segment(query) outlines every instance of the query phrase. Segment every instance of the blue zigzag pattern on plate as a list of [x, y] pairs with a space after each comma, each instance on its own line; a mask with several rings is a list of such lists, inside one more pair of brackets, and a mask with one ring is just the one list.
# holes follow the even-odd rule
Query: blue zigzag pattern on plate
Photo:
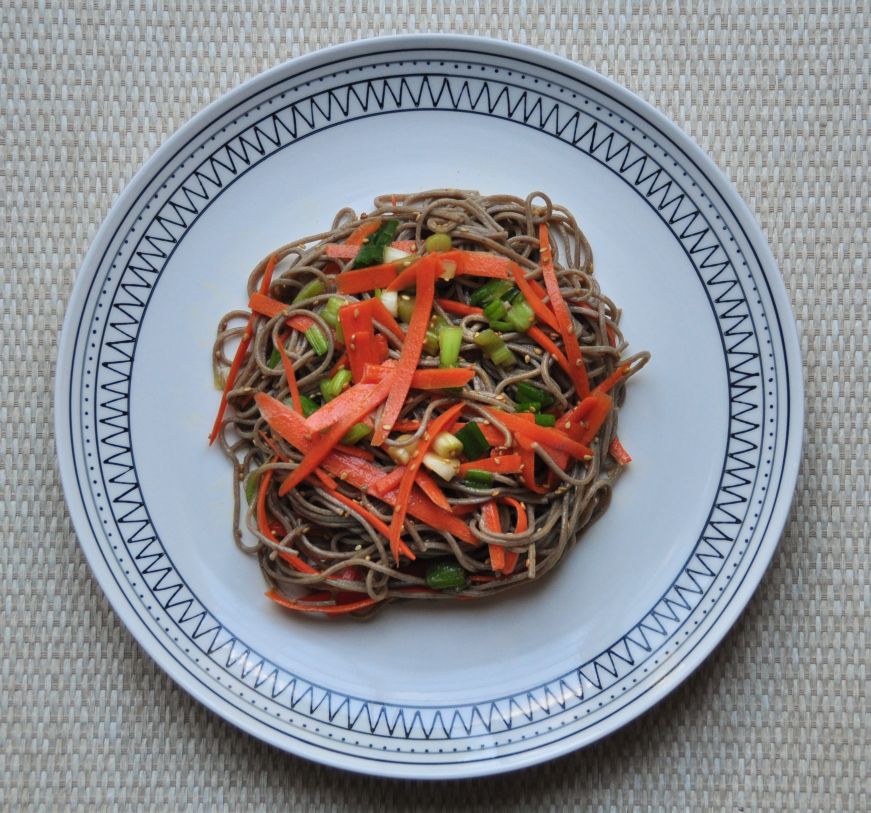
[[[759, 354], [747, 304], [728, 255], [698, 207], [659, 162], [624, 135], [572, 104], [489, 78], [405, 75], [376, 80], [365, 79], [321, 92], [289, 104], [243, 129], [194, 167], [155, 214], [133, 250], [113, 301], [107, 334], [101, 350], [99, 440], [107, 489], [116, 523], [130, 553], [156, 601], [192, 643], [230, 675], [262, 697], [328, 725], [369, 734], [410, 739], [440, 739], [490, 734], [523, 726], [573, 708], [615, 687], [668, 641], [693, 612], [718, 575], [737, 538], [757, 464], [752, 457], [759, 448]], [[638, 624], [599, 656], [548, 683], [519, 694], [464, 706], [415, 708], [387, 705], [330, 691], [286, 672], [245, 646], [198, 601], [176, 571], [151, 524], [139, 488], [130, 443], [128, 412], [129, 386], [136, 336], [152, 290], [171, 252], [199, 214], [232, 181], [276, 150], [325, 126], [373, 114], [432, 108], [497, 115], [551, 134], [611, 169], [638, 191], [659, 214], [683, 246], [708, 289], [720, 327], [728, 363], [731, 407], [727, 462], [716, 504], [691, 558], [669, 590]]]

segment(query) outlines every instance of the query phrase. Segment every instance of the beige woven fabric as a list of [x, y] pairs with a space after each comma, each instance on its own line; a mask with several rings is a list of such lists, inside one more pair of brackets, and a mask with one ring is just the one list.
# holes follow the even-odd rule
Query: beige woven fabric
[[[118, 10], [89, 1], [72, 10], [2, 0], [0, 118], [2, 165], [0, 401], [0, 574], [3, 610], [0, 649], [0, 808], [259, 809], [312, 811], [370, 808], [830, 810], [871, 810], [868, 691], [871, 606], [869, 394], [869, 111], [871, 107], [871, 10], [866, 0], [864, 13], [800, 2], [783, 13], [759, 13], [738, 4], [641, 15], [634, 4], [611, 2], [604, 13], [576, 13], [570, 3], [419, 1], [399, 12], [381, 0], [361, 12], [346, 2], [314, 4], [286, 13], [200, 11], [200, 5], [133, 0]], [[144, 160], [189, 116], [239, 82], [289, 57], [353, 38], [414, 30], [477, 33], [527, 43], [585, 63], [631, 88], [670, 116], [705, 148], [735, 183], [761, 221], [783, 272], [798, 321], [806, 366], [808, 435], [789, 530], [761, 587], [734, 631], [699, 671], [661, 705], [616, 735], [581, 752], [515, 775], [461, 783], [419, 784], [362, 778], [309, 764], [250, 739], [194, 702], [152, 663], [114, 616], [83, 560], [66, 512], [53, 457], [52, 390], [58, 331], [78, 265], [111, 203]]]

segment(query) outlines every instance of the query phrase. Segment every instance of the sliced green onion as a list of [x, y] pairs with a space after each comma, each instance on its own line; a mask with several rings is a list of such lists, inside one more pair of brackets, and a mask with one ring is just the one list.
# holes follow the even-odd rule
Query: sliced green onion
[[317, 278], [305, 284], [292, 301], [293, 304], [318, 296], [326, 291], [326, 286], [322, 280]]
[[424, 454], [422, 462], [424, 466], [446, 481], [452, 480], [459, 472], [460, 462], [456, 459], [445, 458], [431, 452]]
[[441, 457], [448, 458], [456, 458], [465, 450], [462, 441], [455, 436], [447, 432], [441, 432], [433, 439], [432, 450]]
[[399, 298], [397, 307], [398, 317], [403, 323], [410, 323], [415, 308], [416, 300], [413, 296], [402, 294]]
[[381, 291], [378, 295], [378, 297], [392, 316], [396, 317], [398, 314], [398, 306], [399, 296], [397, 292], [393, 291]]
[[350, 371], [344, 368], [337, 371], [333, 377], [328, 379], [324, 379], [319, 382], [320, 389], [325, 401], [329, 401], [335, 398], [345, 389], [350, 385], [352, 379], [352, 375]]
[[519, 402], [516, 408], [518, 412], [537, 413], [541, 406], [538, 402]]
[[245, 489], [246, 500], [249, 505], [251, 504], [257, 492], [258, 487], [259, 475], [256, 473], [251, 473], [246, 480]]
[[500, 332], [511, 332], [515, 330], [512, 324], [506, 321], [493, 321], [489, 323], [493, 329]]
[[370, 436], [373, 431], [372, 427], [365, 423], [360, 422], [353, 425], [341, 440], [342, 444], [353, 445]]
[[[409, 463], [412, 455], [418, 446], [417, 441], [404, 445], [392, 445], [386, 447], [387, 454], [397, 463], [401, 465], [405, 465]], [[396, 440], [405, 441], [411, 438], [412, 434], [402, 434]]]
[[545, 413], [537, 413], [535, 416], [535, 423], [541, 426], [552, 427], [556, 425], [556, 416]]
[[424, 346], [425, 351], [431, 355], [436, 355], [439, 351], [439, 345], [438, 336], [441, 329], [449, 325], [448, 321], [438, 313], [431, 317], [429, 327], [425, 333]]
[[338, 311], [347, 303], [341, 297], [330, 297], [320, 314], [324, 321], [334, 329], [339, 326], [339, 318]]
[[395, 263], [412, 255], [410, 253], [388, 245], [383, 252], [383, 263]]
[[484, 308], [484, 315], [491, 323], [495, 321], [504, 320], [507, 313], [508, 309], [500, 299], [497, 298], [490, 301]]
[[490, 360], [496, 365], [502, 367], [510, 367], [516, 365], [516, 358], [512, 352], [507, 346], [500, 335], [493, 330], [489, 329], [478, 333], [474, 340], [477, 345], [482, 348]]
[[506, 316], [506, 320], [512, 325], [514, 329], [520, 332], [525, 332], [532, 326], [535, 321], [535, 314], [530, 306], [522, 296], [515, 299]]
[[554, 399], [551, 394], [540, 388], [525, 381], [521, 381], [515, 386], [516, 396], [516, 400], [520, 402], [526, 402], [537, 403], [544, 407], [550, 406], [554, 403]]
[[221, 392], [225, 389], [226, 381], [224, 374], [218, 370], [213, 372], [213, 383], [216, 389]]
[[273, 348], [272, 352], [268, 361], [267, 362], [267, 366], [272, 369], [273, 369], [277, 366], [281, 359], [280, 353], [277, 348]]
[[389, 246], [400, 224], [397, 220], [387, 220], [371, 235], [366, 239], [354, 259], [352, 267], [356, 269], [383, 263], [384, 249]]
[[508, 303], [512, 303], [520, 294], [519, 288], [512, 286], [500, 297], [504, 302]]
[[463, 335], [463, 331], [461, 327], [457, 326], [447, 326], [441, 328], [438, 335], [440, 362], [440, 366], [444, 368], [448, 368], [457, 366]]
[[452, 240], [450, 235], [445, 233], [435, 233], [426, 238], [424, 245], [426, 252], [442, 252], [449, 251], [452, 246]]
[[320, 408], [318, 404], [311, 398], [305, 395], [300, 395], [300, 399], [302, 410], [304, 417], [308, 417]]
[[491, 448], [482, 431], [476, 422], [470, 422], [455, 433], [455, 437], [462, 443], [463, 449], [463, 453], [468, 460], [478, 460], [488, 455]]
[[479, 488], [491, 487], [493, 483], [493, 474], [489, 471], [474, 469], [469, 469], [465, 471], [464, 482], [468, 485]]
[[319, 326], [313, 325], [305, 331], [305, 336], [311, 347], [317, 355], [321, 356], [325, 354], [329, 347], [327, 340]]
[[467, 579], [465, 570], [455, 561], [442, 560], [428, 565], [426, 572], [426, 583], [431, 589], [440, 590], [461, 588], [466, 585]]
[[470, 298], [470, 303], [475, 306], [482, 307], [486, 305], [495, 298], [501, 298], [508, 291], [515, 286], [509, 280], [496, 279], [486, 283], [473, 292]]

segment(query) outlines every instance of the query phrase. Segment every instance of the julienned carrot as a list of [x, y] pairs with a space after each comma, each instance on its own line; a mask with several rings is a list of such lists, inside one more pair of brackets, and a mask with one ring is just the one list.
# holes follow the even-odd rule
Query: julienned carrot
[[[250, 297], [248, 307], [257, 314], [271, 318], [280, 314], [291, 306], [274, 299], [260, 292], [255, 292]], [[300, 332], [304, 332], [317, 323], [305, 314], [297, 314], [288, 317], [286, 323], [291, 327]]]
[[[304, 454], [314, 446], [314, 438], [306, 437], [310, 431], [306, 426], [304, 417], [281, 402], [265, 394], [258, 393], [255, 398], [262, 415], [273, 431]], [[365, 493], [374, 493], [373, 487], [390, 473], [373, 463], [347, 455], [334, 450], [323, 462], [323, 469], [344, 482]], [[428, 525], [443, 529], [462, 541], [475, 545], [477, 541], [466, 524], [458, 517], [437, 507], [422, 493], [412, 491], [408, 503], [408, 513]], [[398, 491], [397, 487], [378, 497], [391, 506], [397, 505]]]
[[346, 294], [357, 294], [375, 290], [377, 288], [386, 288], [397, 277], [397, 267], [393, 262], [380, 265], [366, 267], [343, 272], [336, 277], [336, 282], [339, 292]]
[[[269, 485], [274, 471], [270, 469], [261, 475], [256, 508], [259, 531], [268, 538], [272, 536], [271, 530], [266, 510], [266, 497]], [[287, 551], [280, 551], [279, 555], [295, 569], [300, 572], [309, 574], [316, 573], [316, 569], [297, 556]]]
[[556, 317], [568, 360], [575, 373], [572, 377], [578, 391], [579, 398], [589, 394], [589, 383], [585, 365], [571, 315], [559, 289], [559, 285], [554, 268], [548, 229], [545, 223], [539, 225], [540, 261], [545, 287], [550, 299], [550, 304]]
[[405, 335], [404, 331], [396, 320], [380, 299], [376, 297], [366, 301], [370, 309], [372, 319], [376, 321], [397, 339], [401, 342], [404, 341]]
[[380, 218], [376, 218], [363, 221], [344, 241], [346, 245], [356, 246], [360, 248], [367, 238], [380, 228], [382, 222]]
[[[517, 514], [517, 522], [514, 532], [518, 534], [524, 533], [528, 528], [528, 517], [527, 508], [517, 500], [511, 497], [501, 497], [500, 502], [514, 508]], [[519, 552], [515, 550], [510, 550], [506, 549], [505, 554], [506, 560], [504, 574], [509, 575], [513, 572], [519, 558]]]
[[304, 598], [297, 600], [288, 599], [273, 589], [264, 594], [273, 601], [283, 607], [297, 612], [314, 613], [323, 613], [329, 615], [338, 615], [350, 613], [373, 605], [377, 601], [369, 597], [354, 602], [329, 604], [307, 603]]
[[278, 348], [282, 364], [286, 377], [289, 391], [294, 408], [297, 412], [302, 413], [302, 407], [301, 398], [292, 363], [287, 355], [284, 345], [285, 337], [280, 337]]
[[392, 379], [392, 385], [379, 423], [375, 428], [372, 445], [382, 444], [398, 418], [406, 399], [419, 362], [427, 328], [429, 323], [434, 295], [434, 276], [424, 270], [418, 278], [415, 308]]
[[451, 506], [444, 493], [434, 479], [426, 472], [422, 469], [419, 469], [415, 478], [415, 482], [433, 503], [439, 507], [447, 511], [452, 511]]
[[456, 261], [458, 274], [463, 275], [507, 279], [509, 275], [509, 266], [511, 262], [508, 258], [499, 255], [482, 252], [459, 250], [455, 249], [441, 254], [442, 261]]
[[[348, 407], [342, 417], [331, 426], [326, 433], [314, 442], [300, 463], [283, 482], [279, 489], [279, 495], [282, 496], [301, 482], [331, 453], [336, 445], [352, 426], [374, 410], [388, 395], [393, 384], [391, 377], [385, 379], [372, 387], [371, 392], [365, 394], [357, 401], [348, 400]], [[317, 416], [322, 410], [318, 410], [310, 418]], [[307, 431], [313, 434], [311, 427], [307, 427]]]
[[[397, 500], [390, 527], [390, 548], [395, 561], [399, 562], [399, 543], [409, 501], [416, 475], [422, 463], [423, 459], [434, 439], [443, 428], [449, 425], [461, 411], [465, 404], [461, 402], [449, 408], [431, 422], [428, 432], [419, 441], [415, 455], [407, 465], [398, 489]], [[430, 287], [430, 299], [432, 289]]]
[[624, 364], [617, 367], [615, 371], [594, 388], [594, 392], [607, 393], [613, 388], [613, 386], [629, 373], [632, 365]]
[[[209, 437], [209, 445], [213, 443], [219, 432], [228, 401], [228, 395], [232, 390], [237, 376], [253, 336], [254, 317], [253, 313], [249, 318], [239, 345], [234, 356], [223, 390], [218, 412]], [[259, 291], [263, 296], [268, 292], [276, 262], [274, 253], [267, 262], [261, 282]]]
[[399, 465], [390, 471], [385, 473], [383, 477], [369, 488], [369, 493], [379, 498], [399, 487], [405, 469], [405, 465]]
[[586, 425], [582, 429], [579, 435], [579, 439], [581, 443], [588, 444], [595, 438], [606, 419], [613, 405], [613, 399], [607, 394], [598, 392], [594, 392], [588, 397], [594, 400], [593, 406], [586, 414], [585, 421]]
[[475, 470], [486, 471], [504, 474], [512, 474], [519, 473], [522, 469], [522, 457], [518, 454], [515, 453], [511, 454], [496, 454], [490, 457], [464, 463], [460, 464], [460, 474], [465, 475], [470, 469]]
[[551, 354], [560, 366], [569, 376], [574, 382], [574, 373], [569, 362], [564, 354], [554, 342], [537, 326], [532, 326], [527, 331], [527, 335], [531, 338], [544, 349]]
[[545, 447], [563, 451], [578, 459], [584, 459], [592, 455], [591, 450], [586, 446], [576, 441], [557, 429], [538, 425], [530, 413], [510, 413], [490, 408], [485, 409], [495, 419], [500, 421], [516, 436], [521, 435], [530, 441], [536, 442]]
[[629, 464], [632, 460], [632, 458], [615, 434], [609, 447], [609, 453], [614, 460], [620, 465], [624, 466]]
[[335, 450], [347, 455], [369, 461], [374, 461], [375, 457], [373, 453], [368, 449], [358, 446], [340, 444], [336, 444]]
[[556, 317], [549, 307], [547, 306], [533, 288], [529, 280], [527, 280], [523, 270], [517, 264], [512, 264], [511, 269], [515, 282], [526, 300], [535, 314], [537, 318], [555, 330], [559, 329]]
[[[359, 252], [360, 246], [344, 243], [339, 244], [335, 243], [329, 243], [324, 248], [324, 255], [329, 258], [347, 260], [354, 259]], [[417, 248], [417, 243], [413, 240], [401, 240], [390, 243], [392, 248], [411, 253], [415, 252]]]
[[463, 368], [426, 368], [414, 370], [411, 386], [418, 389], [437, 389], [457, 387], [462, 387], [469, 383], [476, 374], [475, 368], [467, 367]]
[[376, 363], [376, 354], [374, 346], [374, 326], [372, 320], [372, 311], [371, 300], [358, 303], [350, 303], [340, 308], [338, 312], [338, 316], [345, 339], [349, 363], [354, 382], [359, 383], [362, 379], [365, 365], [369, 363]]
[[353, 422], [360, 422], [368, 413], [363, 411], [374, 396], [379, 386], [383, 387], [384, 377], [372, 383], [362, 383], [353, 385], [318, 409], [305, 419], [305, 425], [307, 429], [315, 433], [322, 433], [329, 429], [346, 418], [349, 413], [361, 416]]
[[[499, 515], [498, 505], [493, 499], [484, 503], [482, 507], [482, 524], [486, 530], [496, 533], [502, 533], [501, 521]], [[505, 559], [505, 551], [504, 546], [490, 543], [488, 547], [489, 551], [492, 569], [496, 572], [504, 572], [506, 564]]]
[[454, 300], [441, 298], [437, 298], [435, 301], [445, 312], [460, 316], [477, 315], [483, 314], [483, 309]]
[[535, 479], [535, 463], [536, 457], [533, 442], [519, 434], [516, 438], [517, 444], [522, 461], [522, 470], [521, 475], [525, 486], [535, 493], [540, 494], [544, 494], [548, 493], [550, 489], [539, 485]]
[[400, 432], [415, 432], [420, 426], [420, 421], [409, 419], [399, 419], [394, 424], [394, 430]]

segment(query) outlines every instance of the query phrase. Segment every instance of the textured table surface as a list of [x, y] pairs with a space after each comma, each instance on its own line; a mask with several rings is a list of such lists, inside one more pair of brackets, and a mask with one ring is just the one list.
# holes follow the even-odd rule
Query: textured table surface
[[[380, 1], [363, 13], [345, 2], [312, 4], [292, 13], [173, 11], [171, 3], [133, 0], [123, 12], [89, 1], [69, 10], [3, 0], [0, 101], [2, 312], [0, 319], [0, 576], [3, 606], [0, 659], [0, 808], [248, 808], [313, 811], [347, 808], [614, 809], [871, 810], [868, 688], [871, 611], [869, 379], [869, 152], [871, 11], [838, 11], [839, 4], [794, 3], [787, 13], [763, 14], [735, 3], [644, 16], [631, 3], [608, 3], [603, 13], [578, 14], [568, 3], [417, 2], [399, 13]], [[430, 785], [368, 779], [309, 764], [251, 739], [196, 703], [155, 666], [121, 625], [88, 571], [66, 512], [55, 463], [51, 396], [59, 329], [77, 269], [109, 206], [145, 159], [186, 119], [236, 84], [288, 58], [355, 37], [414, 31], [475, 33], [526, 43], [592, 66], [660, 108], [701, 144], [738, 187], [763, 226], [784, 276], [799, 327], [807, 385], [805, 450], [791, 520], [770, 569], [740, 622], [704, 666], [664, 702], [625, 729], [588, 749], [519, 773], [492, 779]]]

